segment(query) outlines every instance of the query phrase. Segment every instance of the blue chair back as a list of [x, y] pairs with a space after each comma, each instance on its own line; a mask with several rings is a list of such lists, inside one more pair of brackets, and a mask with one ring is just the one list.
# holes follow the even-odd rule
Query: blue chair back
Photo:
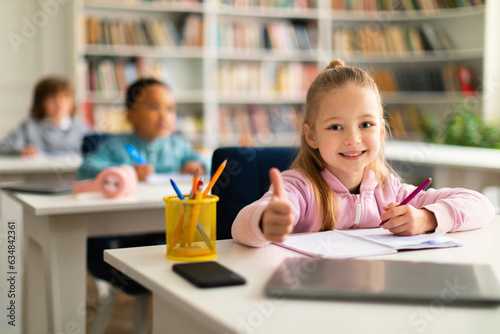
[[109, 137], [111, 136], [111, 134], [101, 133], [92, 133], [94, 134], [89, 134], [85, 136], [84, 136], [81, 149], [82, 150], [82, 154], [85, 158], [85, 156], [93, 151], [103, 142]]
[[212, 157], [212, 175], [224, 160], [229, 159], [225, 169], [212, 189], [213, 194], [219, 196], [220, 200], [217, 206], [217, 239], [231, 239], [231, 227], [234, 220], [239, 211], [245, 206], [255, 201], [260, 198], [268, 191], [270, 184], [268, 172], [271, 167], [275, 167], [282, 171], [287, 170], [299, 152], [299, 148], [295, 147], [224, 147], [215, 150]]

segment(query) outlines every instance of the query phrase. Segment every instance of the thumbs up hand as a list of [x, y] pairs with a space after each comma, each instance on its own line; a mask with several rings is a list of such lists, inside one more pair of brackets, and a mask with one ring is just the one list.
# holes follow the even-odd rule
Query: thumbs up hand
[[287, 197], [280, 171], [273, 167], [269, 172], [271, 183], [273, 186], [273, 194], [271, 200], [264, 211], [261, 220], [261, 228], [266, 239], [275, 242], [281, 242], [285, 240], [286, 236], [292, 232], [293, 228], [293, 221], [294, 219], [292, 206]]

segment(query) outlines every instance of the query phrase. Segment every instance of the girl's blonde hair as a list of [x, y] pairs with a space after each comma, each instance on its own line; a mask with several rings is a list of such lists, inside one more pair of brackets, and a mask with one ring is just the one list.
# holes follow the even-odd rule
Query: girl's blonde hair
[[[319, 150], [311, 148], [306, 141], [304, 127], [306, 123], [314, 132], [314, 125], [317, 117], [319, 105], [322, 98], [333, 90], [344, 88], [350, 85], [371, 88], [375, 93], [380, 104], [381, 119], [383, 119], [383, 110], [379, 91], [374, 81], [370, 75], [364, 71], [358, 68], [347, 66], [340, 60], [336, 59], [331, 61], [329, 65], [317, 76], [310, 86], [307, 93], [304, 118], [302, 123], [301, 138], [301, 148], [297, 157], [291, 165], [291, 169], [299, 171], [309, 180], [315, 195], [319, 214], [322, 218], [323, 223], [320, 231], [331, 230], [337, 223], [340, 211], [337, 198], [335, 194], [330, 188], [320, 173], [327, 167], [320, 154]], [[392, 170], [388, 165], [385, 159], [384, 148], [385, 141], [388, 131], [386, 130], [381, 142], [379, 156], [367, 168], [373, 170], [381, 186], [384, 186]]]

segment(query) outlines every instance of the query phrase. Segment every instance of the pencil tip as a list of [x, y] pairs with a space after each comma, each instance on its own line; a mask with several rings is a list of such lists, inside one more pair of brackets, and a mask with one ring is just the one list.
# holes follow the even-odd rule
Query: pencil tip
[[226, 165], [228, 161], [227, 157], [222, 163], [221, 165], [227, 166]]

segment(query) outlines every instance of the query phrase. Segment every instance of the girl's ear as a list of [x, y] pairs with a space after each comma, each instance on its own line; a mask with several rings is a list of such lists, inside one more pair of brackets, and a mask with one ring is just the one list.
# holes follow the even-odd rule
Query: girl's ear
[[307, 143], [311, 148], [315, 149], [319, 148], [318, 147], [314, 132], [308, 124], [304, 124], [303, 126], [304, 136], [305, 134], [305, 139]]

